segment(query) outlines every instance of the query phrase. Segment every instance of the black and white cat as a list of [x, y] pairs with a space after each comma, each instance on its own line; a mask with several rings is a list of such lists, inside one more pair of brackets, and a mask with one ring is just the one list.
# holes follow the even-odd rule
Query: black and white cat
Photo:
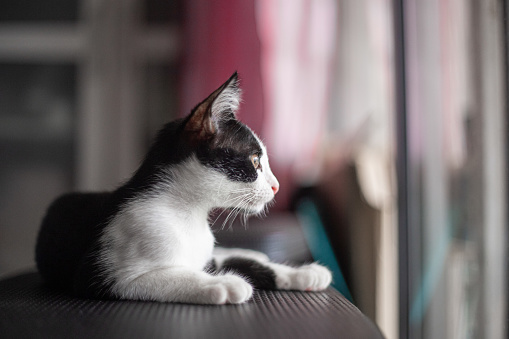
[[36, 260], [39, 271], [47, 282], [81, 296], [206, 304], [242, 303], [250, 299], [254, 288], [317, 291], [325, 289], [331, 283], [331, 274], [328, 269], [315, 263], [295, 268], [270, 262], [265, 254], [249, 250], [214, 248], [214, 238], [208, 222], [209, 213], [215, 208], [236, 209], [248, 215], [261, 213], [279, 190], [279, 185], [270, 168], [266, 148], [255, 134], [234, 117], [241, 99], [236, 72], [232, 77], [192, 110], [188, 116], [167, 124], [159, 133], [142, 164], [130, 180], [113, 192], [97, 193], [72, 193], [59, 198], [50, 207], [43, 221], [36, 246]]

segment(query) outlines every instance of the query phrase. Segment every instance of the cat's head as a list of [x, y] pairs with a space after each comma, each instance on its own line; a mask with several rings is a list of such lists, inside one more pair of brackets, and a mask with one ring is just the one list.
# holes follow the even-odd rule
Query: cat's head
[[171, 123], [163, 131], [163, 135], [177, 135], [177, 140], [171, 141], [167, 139], [161, 144], [165, 144], [166, 150], [169, 143], [178, 146], [181, 156], [172, 156], [172, 163], [178, 162], [184, 168], [178, 173], [181, 178], [185, 177], [189, 186], [198, 191], [207, 192], [216, 205], [212, 207], [236, 209], [246, 214], [255, 214], [263, 211], [268, 202], [272, 201], [279, 188], [279, 184], [271, 170], [266, 148], [257, 135], [235, 117], [241, 100], [237, 72], [228, 80], [194, 108], [190, 114], [176, 125]]
[[234, 73], [228, 80], [195, 108], [185, 121], [184, 132], [190, 142], [196, 144], [196, 157], [203, 166], [214, 171], [222, 177], [217, 184], [221, 184], [221, 188], [228, 197], [221, 207], [230, 208], [238, 208], [250, 213], [257, 213], [263, 210], [264, 206], [273, 199], [279, 188], [279, 184], [270, 167], [266, 147], [255, 133], [235, 117], [241, 99], [237, 73]]

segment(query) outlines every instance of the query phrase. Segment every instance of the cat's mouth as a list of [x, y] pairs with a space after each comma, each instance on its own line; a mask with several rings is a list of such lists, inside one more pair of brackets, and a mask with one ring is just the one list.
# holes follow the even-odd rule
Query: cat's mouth
[[264, 214], [267, 210], [274, 202], [274, 196], [260, 195], [262, 196], [253, 194], [246, 197], [242, 197], [240, 200], [237, 196], [230, 200], [234, 202], [231, 204], [235, 206], [224, 207], [230, 210], [236, 212], [237, 215], [241, 214], [245, 216], [250, 216]]
[[259, 203], [257, 204], [250, 205], [248, 206], [244, 206], [241, 208], [237, 208], [237, 209], [239, 212], [239, 214], [242, 214], [246, 216], [250, 216], [257, 215], [261, 213], [265, 210], [265, 204], [263, 203]]

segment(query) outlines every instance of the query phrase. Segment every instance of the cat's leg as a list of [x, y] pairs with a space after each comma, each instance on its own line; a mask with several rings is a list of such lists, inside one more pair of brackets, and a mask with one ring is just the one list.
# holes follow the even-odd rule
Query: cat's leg
[[124, 299], [145, 300], [151, 300], [163, 302], [175, 302], [199, 304], [222, 304], [229, 303], [236, 304], [245, 302], [251, 298], [253, 289], [251, 285], [240, 277], [234, 274], [226, 274], [218, 276], [214, 276], [204, 272], [192, 270], [184, 267], [175, 267], [173, 268], [164, 268], [151, 271], [143, 274], [129, 282], [123, 283], [116, 282], [113, 287], [113, 292], [119, 297]]
[[332, 275], [329, 269], [321, 265], [314, 263], [296, 267], [270, 262], [267, 257], [262, 253], [248, 250], [234, 249], [221, 249], [218, 253], [214, 252], [214, 263], [215, 269], [219, 272], [235, 272], [246, 278], [255, 288], [266, 289], [278, 289], [308, 291], [320, 291], [326, 289], [332, 281]]

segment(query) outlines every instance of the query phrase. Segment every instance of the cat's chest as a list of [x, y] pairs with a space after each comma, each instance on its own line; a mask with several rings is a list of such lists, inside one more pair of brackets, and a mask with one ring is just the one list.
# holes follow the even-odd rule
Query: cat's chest
[[195, 224], [190, 227], [184, 227], [177, 230], [172, 234], [173, 244], [173, 248], [169, 249], [171, 252], [171, 260], [174, 265], [181, 265], [201, 269], [211, 260], [214, 243], [214, 237], [206, 221], [203, 221], [199, 224]]
[[155, 199], [151, 201], [144, 201], [129, 205], [120, 211], [107, 228], [103, 244], [107, 244], [105, 251], [110, 262], [123, 266], [124, 264], [147, 267], [176, 266], [184, 266], [201, 269], [211, 260], [214, 243], [214, 238], [207, 221], [206, 215], [187, 215]]
[[163, 213], [157, 218], [152, 218], [154, 223], [146, 225], [145, 230], [139, 234], [140, 240], [146, 244], [150, 244], [150, 256], [157, 265], [172, 266], [183, 266], [201, 269], [210, 261], [214, 245], [214, 238], [207, 221], [205, 218], [180, 218], [170, 211], [167, 212], [171, 217], [165, 218]]

